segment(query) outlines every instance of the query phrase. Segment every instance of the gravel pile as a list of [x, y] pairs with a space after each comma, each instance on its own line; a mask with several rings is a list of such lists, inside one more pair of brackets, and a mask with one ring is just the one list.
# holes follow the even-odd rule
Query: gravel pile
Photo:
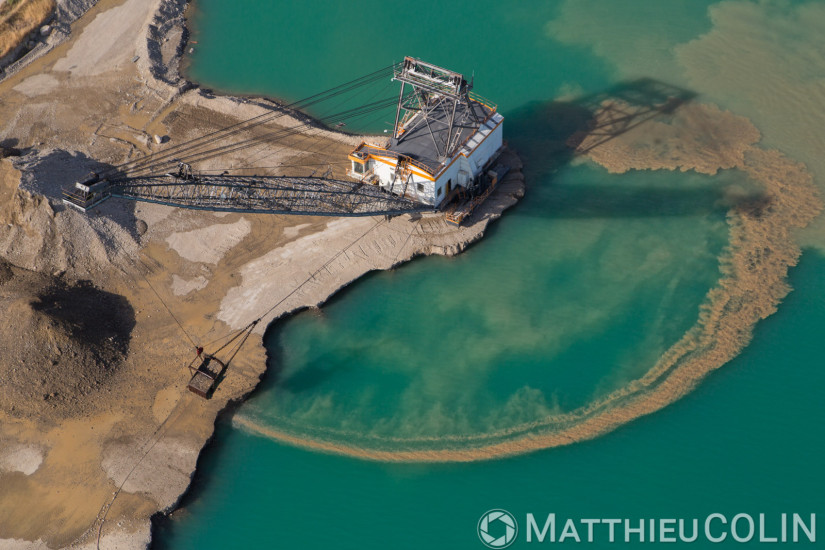
[[138, 254], [140, 232], [134, 213], [134, 204], [124, 201], [107, 201], [94, 211], [84, 214], [62, 204], [62, 188], [87, 176], [91, 171], [102, 168], [100, 164], [80, 154], [57, 150], [44, 150], [16, 159], [13, 168], [8, 165], [10, 158], [0, 161], [6, 163], [0, 188], [0, 243], [0, 256], [17, 266], [36, 271], [50, 273], [65, 271], [77, 277], [90, 277], [109, 269], [111, 264], [130, 263]]
[[0, 318], [0, 399], [0, 408], [16, 416], [30, 417], [35, 414], [45, 421], [52, 417], [74, 416], [96, 409], [95, 395], [106, 387], [107, 382], [123, 363], [128, 352], [131, 331], [135, 323], [133, 310], [125, 298], [99, 289], [84, 281], [69, 281], [17, 268], [0, 261], [0, 308], [4, 313]]

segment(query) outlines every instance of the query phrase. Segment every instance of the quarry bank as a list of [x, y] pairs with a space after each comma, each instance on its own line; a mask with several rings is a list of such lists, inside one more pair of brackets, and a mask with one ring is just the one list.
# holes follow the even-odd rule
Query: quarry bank
[[[524, 193], [519, 158], [506, 152], [511, 171], [469, 221], [459, 227], [446, 223], [443, 214], [404, 215], [389, 219], [346, 219], [240, 213], [203, 213], [150, 204], [109, 201], [93, 212], [81, 213], [62, 204], [62, 187], [93, 171], [163, 149], [157, 134], [174, 144], [280, 108], [276, 102], [208, 94], [176, 73], [186, 40], [182, 2], [99, 1], [74, 23], [69, 37], [5, 77], [0, 86], [2, 116], [9, 121], [2, 130], [2, 205], [0, 293], [10, 326], [2, 331], [0, 368], [7, 383], [0, 392], [0, 546], [50, 548], [115, 544], [132, 549], [148, 545], [153, 514], [172, 511], [189, 484], [201, 449], [210, 438], [215, 418], [227, 404], [241, 399], [254, 389], [267, 364], [261, 338], [266, 325], [290, 312], [320, 305], [338, 289], [374, 269], [388, 269], [421, 254], [456, 254], [481, 237], [487, 226]], [[193, 348], [181, 329], [203, 343], [239, 329], [308, 274], [317, 273], [312, 282], [269, 313], [234, 359], [212, 399], [205, 400], [186, 391]], [[315, 146], [345, 156], [362, 138], [314, 127], [310, 135], [300, 135], [279, 156], [284, 162]], [[305, 123], [305, 115], [284, 110], [277, 127], [289, 129]], [[358, 256], [336, 254], [360, 236]]]

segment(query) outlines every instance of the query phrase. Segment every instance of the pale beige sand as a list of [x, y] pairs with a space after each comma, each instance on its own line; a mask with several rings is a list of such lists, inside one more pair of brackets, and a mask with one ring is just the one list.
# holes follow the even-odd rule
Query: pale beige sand
[[235, 222], [227, 224], [217, 224], [185, 232], [177, 232], [170, 235], [166, 238], [166, 243], [183, 258], [189, 261], [206, 263], [217, 264], [229, 250], [241, 242], [251, 232], [251, 224], [244, 217]]
[[123, 47], [124, 38], [138, 35], [153, 13], [153, 4], [144, 0], [127, 0], [120, 5], [97, 15], [88, 25], [81, 36], [71, 47], [65, 57], [61, 58], [53, 66], [53, 71], [65, 71], [71, 73], [71, 77], [86, 77], [98, 75], [116, 68], [132, 60], [133, 56], [128, 47]]
[[36, 75], [33, 75], [14, 87], [13, 89], [24, 94], [29, 97], [35, 97], [39, 95], [46, 94], [52, 91], [59, 85], [59, 81], [51, 75], [47, 74], [40, 74]]
[[177, 274], [173, 274], [171, 286], [173, 293], [177, 296], [183, 296], [195, 291], [203, 289], [208, 283], [207, 277], [200, 275], [188, 280], [184, 279]]
[[35, 473], [40, 466], [43, 460], [43, 450], [36, 445], [13, 443], [6, 441], [0, 449], [0, 471], [13, 472], [19, 472], [28, 475]]

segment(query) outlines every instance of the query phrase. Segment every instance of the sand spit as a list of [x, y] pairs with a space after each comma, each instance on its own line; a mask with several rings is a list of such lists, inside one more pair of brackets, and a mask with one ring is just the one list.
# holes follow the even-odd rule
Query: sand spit
[[805, 166], [775, 151], [758, 147], [759, 132], [745, 119], [711, 105], [686, 104], [673, 114], [662, 115], [638, 128], [625, 131], [624, 122], [634, 107], [616, 102], [607, 102], [597, 113], [590, 132], [572, 137], [570, 144], [613, 173], [647, 169], [692, 170], [711, 175], [722, 169], [739, 169], [761, 188], [759, 196], [732, 201], [727, 216], [731, 241], [719, 260], [723, 277], [707, 296], [695, 325], [640, 379], [583, 408], [566, 414], [552, 416], [504, 431], [476, 436], [420, 439], [376, 439], [360, 445], [330, 440], [311, 439], [260, 423], [249, 417], [237, 416], [234, 423], [252, 433], [312, 449], [381, 461], [473, 461], [502, 457], [594, 438], [644, 415], [655, 412], [690, 392], [705, 376], [737, 355], [749, 343], [755, 323], [771, 315], [790, 289], [786, 282], [787, 269], [796, 264], [800, 252], [792, 233], [806, 226], [822, 209], [822, 202]]
[[[77, 8], [73, 16], [88, 10], [60, 40], [28, 64], [20, 63], [0, 83], [0, 260], [0, 375], [5, 382], [0, 391], [0, 548], [96, 548], [99, 537], [102, 548], [145, 548], [150, 540], [150, 517], [173, 510], [190, 483], [199, 453], [212, 434], [216, 416], [231, 402], [241, 400], [256, 387], [267, 364], [260, 334], [252, 336], [231, 362], [227, 375], [210, 401], [186, 391], [195, 343], [208, 346], [274, 305], [288, 288], [315, 272], [315, 279], [269, 313], [267, 321], [322, 302], [338, 289], [373, 269], [384, 269], [420, 254], [454, 254], [482, 236], [488, 224], [521, 197], [524, 187], [518, 158], [511, 154], [512, 174], [465, 228], [447, 227], [440, 216], [406, 216], [357, 220], [183, 211], [158, 205], [109, 200], [89, 216], [67, 208], [61, 203], [61, 187], [88, 174], [275, 110], [281, 114], [273, 122], [237, 136], [239, 141], [307, 123], [305, 115], [282, 110], [270, 100], [214, 96], [182, 80], [176, 69], [186, 38], [182, 0], [61, 0], [59, 9]], [[266, 144], [235, 151], [230, 156], [198, 165], [197, 169], [289, 164], [315, 150], [314, 162], [337, 164], [360, 138], [311, 126], [275, 146]], [[246, 303], [244, 296], [264, 282], [276, 287]], [[344, 255], [340, 251], [360, 234], [366, 235]], [[168, 136], [168, 141], [158, 145], [153, 136]]]

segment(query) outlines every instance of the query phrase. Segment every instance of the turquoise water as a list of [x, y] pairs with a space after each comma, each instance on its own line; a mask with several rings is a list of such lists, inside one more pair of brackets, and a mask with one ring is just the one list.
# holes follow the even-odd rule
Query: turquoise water
[[[529, 186], [526, 198], [493, 227], [484, 240], [456, 258], [422, 258], [395, 271], [370, 275], [340, 294], [318, 313], [303, 313], [270, 330], [266, 339], [273, 363], [260, 391], [236, 413], [240, 419], [296, 435], [384, 449], [398, 442], [483, 437], [579, 407], [641, 376], [696, 321], [700, 305], [719, 277], [718, 257], [726, 245], [724, 190], [749, 184], [737, 171], [709, 177], [688, 173], [647, 172], [612, 175], [591, 164], [571, 161], [563, 144], [568, 129], [589, 116], [586, 98], [646, 76], [678, 86], [753, 118], [769, 143], [804, 161], [814, 157], [811, 141], [788, 141], [787, 119], [800, 119], [793, 101], [772, 107], [787, 116], [765, 116], [753, 71], [737, 71], [730, 61], [722, 74], [699, 74], [719, 58], [748, 59], [745, 53], [764, 43], [718, 48], [715, 42], [748, 30], [788, 56], [802, 43], [817, 46], [820, 9], [808, 3], [686, 2], [524, 2], [511, 6], [493, 2], [418, 3], [394, 10], [385, 3], [315, 3], [312, 8], [207, 0], [198, 1], [192, 76], [218, 89], [298, 99], [411, 55], [475, 75], [476, 91], [495, 100], [506, 117], [506, 138], [522, 157]], [[482, 548], [474, 529], [481, 513], [503, 507], [522, 520], [527, 512], [565, 517], [702, 518], [711, 513], [821, 513], [825, 479], [817, 460], [823, 441], [819, 334], [825, 326], [825, 258], [811, 250], [792, 273], [794, 291], [776, 314], [758, 326], [751, 346], [681, 401], [596, 440], [519, 457], [472, 464], [406, 465], [369, 462], [302, 451], [244, 431], [228, 420], [219, 426], [215, 443], [204, 454], [193, 493], [176, 519], [159, 527], [155, 543], [162, 548], [282, 547], [287, 548]], [[789, 98], [825, 74], [815, 62], [783, 75]], [[821, 137], [813, 111], [796, 127], [817, 142]], [[411, 20], [426, 27], [428, 32], [404, 32]], [[381, 118], [361, 123], [380, 129]]]
[[[376, 274], [344, 292], [321, 313], [303, 312], [270, 334], [267, 341], [275, 367], [262, 392], [244, 407], [244, 416], [298, 433], [317, 432], [342, 440], [401, 438], [464, 436], [497, 432], [559, 412], [570, 412], [644, 374], [664, 351], [695, 323], [700, 302], [718, 277], [717, 258], [727, 237], [722, 208], [714, 205], [722, 188], [736, 180], [735, 173], [717, 177], [654, 173], [613, 176], [589, 165], [559, 170], [550, 185], [532, 188], [523, 205], [478, 245], [457, 258], [427, 257], [393, 272]], [[668, 213], [656, 199], [670, 202]]]
[[[504, 460], [466, 464], [418, 465], [381, 464], [304, 451], [252, 436], [224, 421], [218, 427], [215, 444], [203, 455], [193, 491], [179, 516], [161, 528], [156, 536], [157, 548], [181, 549], [224, 548], [482, 548], [474, 532], [479, 516], [489, 508], [506, 508], [521, 520], [526, 513], [595, 518], [703, 517], [713, 512], [736, 513], [825, 512], [822, 497], [825, 477], [820, 458], [825, 432], [821, 419], [825, 411], [820, 389], [825, 385], [825, 370], [820, 368], [823, 349], [821, 335], [825, 320], [825, 257], [810, 252], [790, 276], [795, 289], [781, 310], [757, 328], [754, 343], [726, 367], [712, 374], [696, 391], [660, 412], [641, 419], [597, 440]], [[521, 541], [512, 547], [531, 547]]]

